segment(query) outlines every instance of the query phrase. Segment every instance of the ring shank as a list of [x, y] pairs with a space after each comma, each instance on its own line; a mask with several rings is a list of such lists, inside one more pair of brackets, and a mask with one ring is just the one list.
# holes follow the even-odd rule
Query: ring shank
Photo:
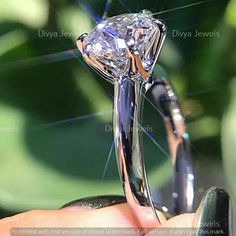
[[162, 78], [156, 77], [153, 78], [154, 82], [151, 91], [156, 103], [160, 108], [162, 114], [166, 129], [170, 152], [172, 164], [173, 164], [173, 191], [172, 195], [175, 201], [174, 214], [189, 213], [193, 212], [194, 190], [194, 177], [192, 165], [191, 151], [188, 133], [187, 133], [185, 125], [184, 117], [176, 95], [171, 85], [165, 80]]
[[[150, 220], [150, 224], [149, 226], [145, 223], [144, 227], [156, 227], [160, 222], [152, 202], [145, 169], [142, 146], [140, 138], [140, 116], [143, 86], [141, 81], [137, 79], [133, 80], [127, 77], [124, 77], [114, 82], [115, 91], [114, 110], [114, 129], [116, 152], [121, 179], [127, 200], [139, 221], [141, 225], [144, 218]], [[157, 225], [152, 225], [155, 221]], [[157, 218], [159, 222], [156, 221]]]

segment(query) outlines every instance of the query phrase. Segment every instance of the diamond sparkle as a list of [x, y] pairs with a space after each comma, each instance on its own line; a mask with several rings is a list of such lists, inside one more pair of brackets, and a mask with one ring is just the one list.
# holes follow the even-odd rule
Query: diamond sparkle
[[96, 26], [84, 39], [83, 50], [86, 55], [91, 59], [96, 59], [114, 78], [125, 76], [129, 73], [130, 65], [129, 49], [138, 51], [144, 68], [150, 70], [154, 62], [154, 53], [152, 53], [155, 42], [158, 36], [160, 38], [160, 29], [156, 23], [154, 18], [152, 18], [151, 14], [146, 12], [130, 14], [123, 14], [109, 18]]

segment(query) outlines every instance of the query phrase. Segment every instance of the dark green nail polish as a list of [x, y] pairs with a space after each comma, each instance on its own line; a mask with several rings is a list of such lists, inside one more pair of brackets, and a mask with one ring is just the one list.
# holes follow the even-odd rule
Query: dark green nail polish
[[63, 209], [69, 207], [78, 207], [90, 209], [99, 209], [105, 207], [112, 206], [117, 204], [121, 204], [126, 202], [126, 198], [123, 196], [111, 195], [107, 195], [109, 196], [96, 196], [84, 198], [70, 202], [61, 207], [61, 209]]
[[232, 210], [232, 206], [229, 194], [225, 190], [215, 187], [211, 187], [207, 192], [203, 198], [197, 211], [194, 222], [194, 227], [197, 227], [197, 231], [196, 236], [210, 235], [223, 235], [228, 236], [232, 235], [232, 225], [233, 219]]

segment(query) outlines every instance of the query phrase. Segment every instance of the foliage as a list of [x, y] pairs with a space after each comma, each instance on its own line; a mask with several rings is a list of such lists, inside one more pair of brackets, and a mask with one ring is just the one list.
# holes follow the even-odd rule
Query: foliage
[[[85, 65], [77, 51], [61, 53], [75, 48], [75, 40], [81, 33], [91, 30], [95, 23], [92, 18], [99, 19], [104, 13], [105, 0], [72, 1], [42, 0], [30, 0], [10, 1], [2, 0], [0, 4], [0, 159], [0, 209], [13, 212], [36, 208], [58, 208], [66, 202], [78, 198], [91, 195], [122, 193], [117, 170], [115, 156], [113, 151], [104, 179], [102, 178], [112, 141], [111, 125], [112, 121], [112, 105], [113, 87]], [[156, 1], [113, 0], [107, 14], [110, 16], [130, 11], [134, 12], [144, 9], [150, 9], [157, 17], [165, 20], [168, 27], [168, 35], [160, 58], [159, 63], [178, 93], [186, 118], [192, 144], [195, 169], [198, 179], [196, 193], [201, 195], [203, 189], [215, 184], [226, 185], [222, 169], [221, 134], [226, 148], [224, 165], [232, 167], [235, 163], [234, 139], [229, 139], [228, 133], [235, 124], [235, 105], [229, 108], [230, 112], [225, 113], [231, 100], [229, 86], [235, 74], [235, 25], [236, 21], [232, 9], [236, 9], [233, 1], [223, 0], [200, 2], [178, 0]], [[170, 161], [150, 139], [144, 137], [146, 163], [153, 188], [162, 188], [169, 183], [171, 172]], [[160, 117], [152, 105], [146, 101], [144, 115], [144, 126], [152, 127], [152, 136], [167, 150], [164, 128]], [[233, 168], [227, 168], [227, 176], [234, 179]], [[225, 122], [221, 130], [222, 116], [225, 114]], [[194, 37], [196, 30], [203, 35]], [[232, 118], [230, 122], [226, 121], [229, 113]], [[236, 185], [230, 187], [236, 193]], [[192, 35], [184, 37], [184, 32]]]

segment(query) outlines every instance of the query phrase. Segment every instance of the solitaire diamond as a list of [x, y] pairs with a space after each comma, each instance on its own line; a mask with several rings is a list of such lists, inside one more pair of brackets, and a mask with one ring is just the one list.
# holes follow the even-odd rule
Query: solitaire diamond
[[141, 12], [143, 13], [129, 14], [125, 14], [112, 17], [100, 23], [84, 38], [83, 49], [84, 54], [88, 56], [88, 58], [96, 60], [103, 69], [112, 76], [116, 78], [125, 76], [129, 73], [130, 67], [130, 63], [129, 50], [135, 50], [139, 52], [142, 64], [145, 70], [151, 70], [155, 61], [155, 52], [157, 47], [157, 43], [160, 37], [160, 27], [149, 12]]

